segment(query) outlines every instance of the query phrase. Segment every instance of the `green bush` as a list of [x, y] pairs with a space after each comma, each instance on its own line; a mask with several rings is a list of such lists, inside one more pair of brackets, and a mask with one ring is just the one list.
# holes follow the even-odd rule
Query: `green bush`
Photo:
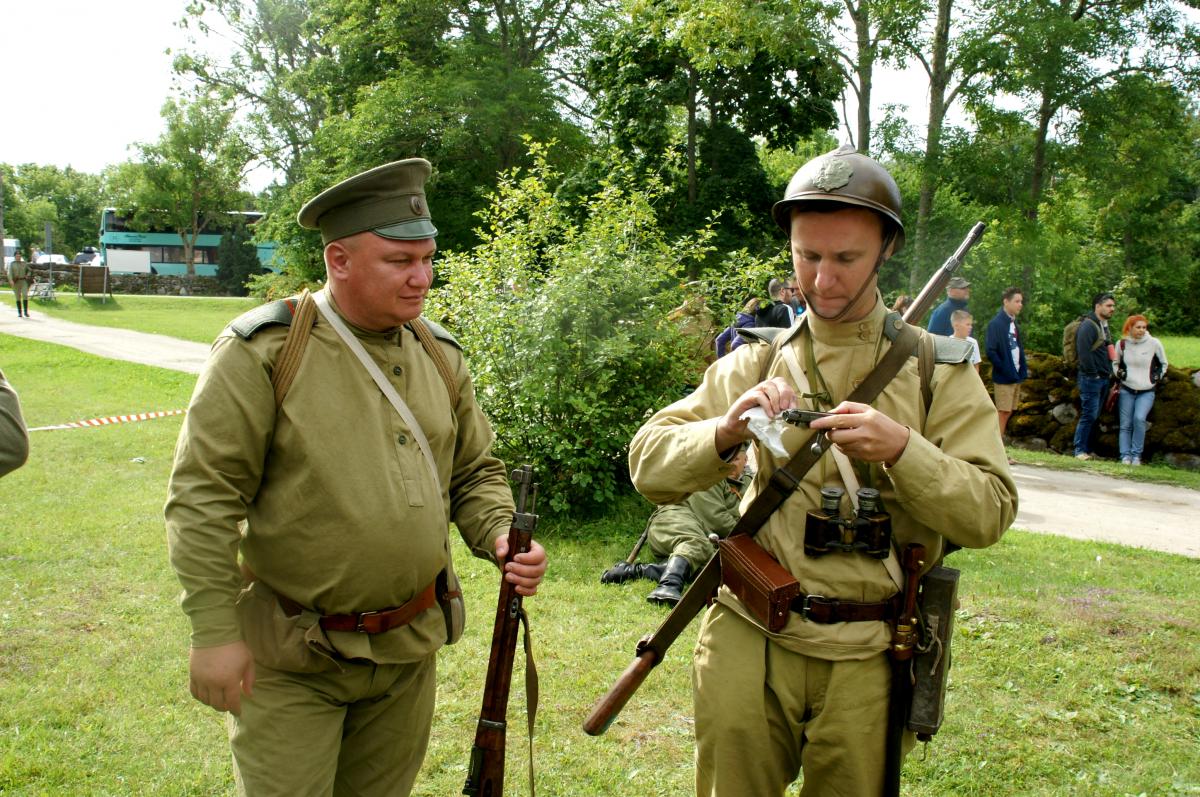
[[653, 207], [661, 188], [635, 189], [632, 175], [617, 169], [595, 193], [573, 208], [550, 190], [559, 176], [547, 165], [545, 147], [532, 145], [533, 168], [506, 173], [482, 213], [481, 244], [466, 253], [448, 255], [438, 265], [440, 285], [431, 294], [426, 314], [450, 327], [466, 349], [480, 402], [498, 434], [496, 452], [509, 463], [528, 462], [535, 467], [542, 485], [543, 510], [578, 516], [592, 513], [628, 489], [627, 444], [647, 413], [678, 398], [702, 367], [695, 344], [667, 314], [685, 298], [680, 276], [710, 250], [711, 228], [671, 241], [657, 227]]

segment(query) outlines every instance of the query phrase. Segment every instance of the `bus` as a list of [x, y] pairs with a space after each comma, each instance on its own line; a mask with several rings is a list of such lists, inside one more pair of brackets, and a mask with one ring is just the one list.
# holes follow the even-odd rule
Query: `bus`
[[[139, 231], [128, 229], [125, 218], [119, 216], [115, 208], [105, 208], [102, 212], [100, 232], [100, 261], [108, 266], [111, 273], [154, 273], [164, 275], [184, 275], [187, 271], [181, 238], [177, 232], [159, 230]], [[215, 277], [218, 265], [217, 255], [224, 231], [216, 230], [198, 235], [194, 251], [195, 275]], [[280, 271], [276, 259], [276, 244], [272, 242], [256, 243], [258, 258], [263, 267], [272, 271]], [[259, 212], [228, 212], [231, 223], [239, 218], [249, 225], [257, 223], [265, 215]]]

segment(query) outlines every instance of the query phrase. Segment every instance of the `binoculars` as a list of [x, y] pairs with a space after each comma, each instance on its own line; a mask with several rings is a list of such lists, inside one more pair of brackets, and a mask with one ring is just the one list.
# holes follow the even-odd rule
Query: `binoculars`
[[817, 557], [833, 552], [859, 552], [877, 559], [886, 559], [890, 550], [892, 533], [890, 515], [882, 510], [879, 491], [872, 488], [860, 488], [857, 492], [859, 509], [853, 517], [841, 517], [840, 504], [845, 492], [841, 487], [832, 486], [821, 489], [821, 507], [807, 512], [804, 545], [806, 556]]

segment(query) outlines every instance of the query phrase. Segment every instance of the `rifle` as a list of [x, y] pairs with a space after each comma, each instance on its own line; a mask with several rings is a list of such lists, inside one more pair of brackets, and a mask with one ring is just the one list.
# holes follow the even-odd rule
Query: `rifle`
[[[697, 576], [681, 600], [667, 616], [656, 631], [642, 638], [635, 647], [635, 658], [608, 692], [596, 704], [584, 723], [584, 731], [590, 735], [600, 735], [609, 727], [617, 715], [655, 666], [664, 658], [667, 650], [692, 619], [709, 601], [721, 584], [720, 554], [714, 554]], [[933, 301], [944, 289], [950, 278], [960, 266], [966, 254], [980, 240], [986, 224], [977, 222], [957, 249], [931, 277], [903, 317], [906, 322], [914, 323], [927, 313]], [[769, 511], [750, 522], [749, 515], [754, 509], [753, 504], [733, 533], [755, 533], [768, 516]], [[813, 455], [818, 457], [828, 445], [827, 439]], [[777, 472], [770, 480], [772, 488], [777, 477], [786, 478]]]
[[[523, 623], [525, 627], [526, 675], [530, 756], [529, 772], [531, 795], [534, 791], [532, 750], [532, 739], [537, 700], [537, 677], [530, 646], [527, 618], [522, 608], [522, 597], [504, 577], [502, 564], [502, 575], [482, 705], [471, 755], [469, 771], [462, 793], [474, 797], [501, 797], [503, 790], [506, 724], [506, 714], [514, 663], [518, 626]], [[532, 483], [532, 467], [525, 465], [511, 473], [511, 479], [519, 484], [519, 493], [508, 537], [508, 559], [530, 549], [538, 517], [534, 512], [538, 485]]]

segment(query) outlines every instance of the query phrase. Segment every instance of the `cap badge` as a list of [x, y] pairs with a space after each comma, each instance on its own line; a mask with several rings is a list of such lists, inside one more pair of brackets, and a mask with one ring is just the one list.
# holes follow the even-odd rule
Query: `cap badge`
[[811, 180], [814, 185], [823, 191], [829, 192], [845, 186], [849, 183], [853, 173], [853, 168], [847, 161], [837, 158], [826, 158], [822, 162], [816, 174]]
[[421, 197], [417, 196], [412, 196], [410, 199], [410, 206], [414, 215], [419, 216], [424, 215], [424, 209]]

